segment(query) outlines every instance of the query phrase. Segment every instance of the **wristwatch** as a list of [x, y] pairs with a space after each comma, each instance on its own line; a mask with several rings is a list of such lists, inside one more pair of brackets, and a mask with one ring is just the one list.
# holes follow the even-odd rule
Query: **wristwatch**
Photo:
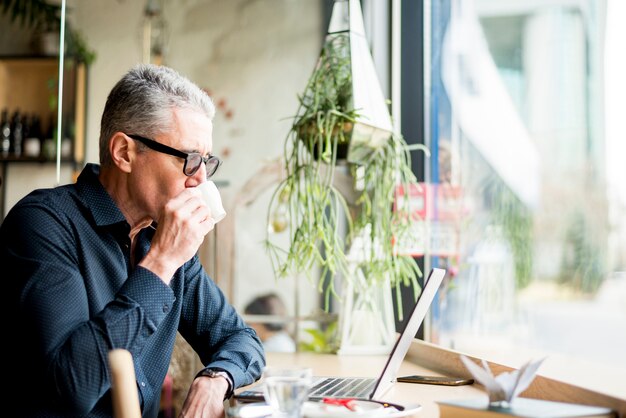
[[228, 384], [228, 389], [225, 395], [224, 400], [230, 398], [234, 389], [234, 384], [232, 379], [229, 373], [224, 370], [216, 368], [208, 368], [200, 371], [196, 376], [196, 378], [201, 376], [205, 376], [211, 378], [221, 377], [225, 379]]

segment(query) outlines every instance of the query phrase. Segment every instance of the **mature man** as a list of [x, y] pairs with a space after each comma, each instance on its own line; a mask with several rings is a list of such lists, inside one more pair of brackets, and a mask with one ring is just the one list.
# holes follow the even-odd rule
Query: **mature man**
[[223, 402], [235, 388], [258, 380], [265, 362], [261, 343], [203, 269], [196, 252], [215, 222], [197, 187], [213, 175], [221, 163], [212, 153], [212, 121], [215, 106], [200, 88], [170, 68], [142, 64], [126, 73], [109, 94], [101, 120], [100, 164], [87, 164], [75, 184], [33, 191], [13, 207], [0, 227], [0, 263], [16, 272], [5, 276], [7, 315], [3, 315], [5, 340], [10, 341], [8, 359], [19, 366], [19, 372], [8, 379], [9, 396], [18, 399], [28, 392], [28, 402], [20, 403], [18, 416], [112, 416], [108, 352], [114, 348], [126, 348], [133, 356], [142, 415], [146, 417], [157, 417], [160, 392], [169, 364], [177, 331], [189, 342], [206, 366], [192, 384], [182, 410], [184, 416], [224, 416]]

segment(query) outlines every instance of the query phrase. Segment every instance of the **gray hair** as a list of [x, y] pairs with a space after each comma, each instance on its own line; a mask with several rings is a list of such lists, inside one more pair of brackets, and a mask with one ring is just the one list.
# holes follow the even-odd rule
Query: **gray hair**
[[99, 142], [100, 164], [104, 166], [111, 164], [111, 156], [109, 150], [109, 141], [115, 132], [122, 132], [150, 137], [154, 137], [167, 132], [172, 128], [172, 110], [179, 108], [193, 109], [205, 114], [212, 120], [215, 114], [215, 107], [210, 97], [195, 84], [171, 68], [148, 64], [140, 64], [131, 69], [118, 81], [109, 94], [106, 102], [101, 121], [101, 129]]

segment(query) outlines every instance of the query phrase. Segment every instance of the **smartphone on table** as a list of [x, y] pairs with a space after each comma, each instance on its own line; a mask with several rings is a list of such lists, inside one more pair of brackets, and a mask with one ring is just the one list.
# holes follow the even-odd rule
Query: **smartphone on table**
[[435, 385], [456, 386], [473, 384], [475, 380], [468, 378], [453, 377], [441, 376], [433, 376], [415, 375], [406, 376], [398, 377], [397, 380], [399, 382], [410, 383], [431, 384]]

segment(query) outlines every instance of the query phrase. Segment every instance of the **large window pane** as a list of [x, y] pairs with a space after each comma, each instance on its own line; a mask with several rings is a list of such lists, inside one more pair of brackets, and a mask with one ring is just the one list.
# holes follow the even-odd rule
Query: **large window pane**
[[[605, 118], [617, 104], [608, 100], [622, 80], [609, 78], [605, 63], [615, 54], [624, 54], [608, 46], [612, 37], [626, 39], [626, 32], [615, 33], [605, 1], [555, 1], [549, 2], [461, 0], [451, 2], [449, 12], [434, 16], [433, 29], [445, 28], [442, 44], [432, 48], [441, 51], [441, 74], [433, 74], [438, 138], [433, 141], [439, 152], [438, 182], [459, 187], [462, 197], [455, 217], [459, 244], [457, 253], [438, 258], [454, 273], [441, 296], [441, 314], [436, 320], [435, 338], [443, 345], [496, 359], [524, 361], [548, 354], [552, 362], [586, 362], [617, 377], [626, 371], [626, 220], [626, 171], [624, 163], [624, 139]], [[605, 389], [624, 393], [624, 385]], [[617, 7], [616, 1], [608, 1], [608, 7]]]

